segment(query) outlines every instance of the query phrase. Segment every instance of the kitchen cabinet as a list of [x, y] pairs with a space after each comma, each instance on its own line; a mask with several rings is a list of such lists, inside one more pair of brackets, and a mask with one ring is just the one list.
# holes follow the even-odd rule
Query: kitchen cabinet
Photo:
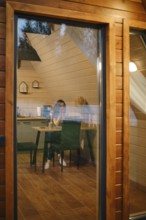
[[[17, 120], [17, 142], [35, 142], [36, 140], [37, 132], [31, 127], [36, 126], [46, 126], [48, 124], [48, 120], [46, 119], [42, 119], [36, 120], [32, 118], [28, 119], [21, 119]], [[38, 147], [39, 149], [43, 149], [44, 141], [44, 133], [42, 132], [40, 136], [39, 146]]]

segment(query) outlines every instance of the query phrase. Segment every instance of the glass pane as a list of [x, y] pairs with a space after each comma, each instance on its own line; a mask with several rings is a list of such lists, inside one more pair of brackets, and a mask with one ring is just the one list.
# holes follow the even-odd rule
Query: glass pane
[[[26, 218], [27, 219], [80, 219], [82, 215], [83, 218], [93, 220], [98, 219], [99, 190], [100, 144], [100, 108], [102, 107], [100, 90], [102, 81], [101, 78], [102, 68], [101, 31], [94, 25], [82, 24], [49, 20], [44, 21], [33, 19], [19, 18], [17, 29], [17, 72], [16, 70], [17, 88], [16, 97], [17, 120], [16, 125], [17, 129], [17, 186], [18, 208], [18, 219]], [[30, 149], [34, 150], [31, 158]], [[62, 164], [63, 172], [61, 169], [61, 162]], [[72, 124], [66, 123], [70, 121]]]
[[144, 31], [136, 30], [131, 30], [130, 37], [130, 56], [131, 66], [129, 66], [130, 74], [130, 212], [131, 216], [141, 216], [146, 214], [146, 171], [146, 162], [145, 164], [146, 156], [146, 60], [146, 34]]

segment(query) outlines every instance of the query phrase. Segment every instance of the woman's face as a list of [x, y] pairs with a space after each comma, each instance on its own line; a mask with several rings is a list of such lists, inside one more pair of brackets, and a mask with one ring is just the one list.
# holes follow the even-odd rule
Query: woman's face
[[63, 112], [61, 113], [65, 112], [65, 104], [62, 102], [59, 103], [60, 112]]

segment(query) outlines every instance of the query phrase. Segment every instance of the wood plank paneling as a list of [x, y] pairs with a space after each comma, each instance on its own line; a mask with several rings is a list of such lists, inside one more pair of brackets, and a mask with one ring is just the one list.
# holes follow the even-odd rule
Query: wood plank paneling
[[0, 88], [0, 104], [6, 103], [5, 102], [5, 88]]
[[116, 134], [116, 144], [123, 144], [123, 136], [121, 135], [123, 135], [122, 131], [117, 131]]
[[116, 120], [116, 129], [118, 130], [122, 130], [123, 128], [123, 118], [121, 117], [117, 117]]
[[119, 37], [123, 36], [123, 31], [122, 24], [118, 23], [115, 23], [116, 33], [116, 37], [118, 37], [119, 35]]
[[123, 46], [122, 37], [120, 36], [116, 36], [116, 49], [122, 50]]
[[0, 150], [0, 154], [4, 154], [5, 152], [5, 150], [4, 145], [1, 145]]
[[0, 135], [4, 135], [5, 133], [5, 121], [4, 120], [0, 120]]
[[0, 178], [1, 176], [0, 181], [0, 185], [5, 185], [5, 170], [4, 169], [0, 169]]
[[116, 211], [115, 215], [116, 213], [116, 220], [122, 220], [122, 211]]
[[[44, 82], [44, 86], [47, 92], [43, 94], [44, 98], [48, 101], [48, 94], [50, 94], [51, 99], [51, 105], [54, 103], [61, 97], [67, 102], [74, 104], [74, 102], [79, 93], [81, 96], [85, 97], [89, 104], [96, 105], [100, 102], [98, 101], [97, 88], [97, 81], [96, 68], [95, 63], [93, 58], [88, 51], [88, 47], [87, 44], [84, 44], [85, 38], [83, 28], [77, 27], [72, 28], [72, 26], [68, 25], [66, 30], [65, 35], [60, 38], [60, 30], [61, 26], [54, 24], [54, 31], [51, 36], [45, 36], [42, 41], [42, 36], [34, 34], [28, 34], [29, 39], [34, 48], [37, 50], [42, 61], [37, 63], [35, 62], [32, 63], [34, 69], [38, 74]], [[97, 53], [95, 49], [98, 35], [96, 30], [92, 29], [92, 42], [90, 46], [95, 53]], [[23, 72], [23, 77], [27, 75], [30, 79], [30, 75], [23, 65], [18, 71], [18, 79], [19, 81], [23, 80], [19, 76], [22, 76], [22, 70]], [[59, 51], [56, 47], [56, 41], [59, 42]], [[22, 98], [19, 93], [18, 97]], [[31, 98], [31, 94], [29, 97]]]
[[118, 76], [122, 76], [123, 72], [122, 63], [116, 63], [116, 75]]
[[122, 194], [122, 183], [120, 184], [116, 184], [115, 188], [116, 186], [116, 198], [120, 197]]
[[3, 217], [5, 217], [5, 201], [0, 201], [0, 219]]
[[123, 115], [123, 110], [122, 106], [123, 108], [122, 104], [118, 104], [120, 103], [116, 104], [116, 117], [122, 117]]
[[116, 53], [116, 61], [118, 62], [122, 62], [122, 50], [118, 50], [117, 48]]
[[4, 186], [0, 185], [0, 201], [4, 201], [5, 199], [5, 186], [3, 185]]
[[0, 39], [0, 55], [5, 55], [5, 51], [6, 47], [5, 43], [5, 39]]
[[0, 55], [0, 71], [5, 71], [5, 56], [4, 55]]
[[115, 199], [116, 209], [117, 211], [122, 210], [122, 199], [123, 198], [119, 197]]
[[122, 90], [123, 88], [123, 78], [121, 76], [117, 76], [116, 79], [116, 89], [118, 90]]
[[121, 171], [122, 169], [122, 158], [120, 157], [118, 158], [116, 158], [116, 171]]
[[63, 8], [71, 9], [74, 10], [94, 13], [98, 14], [98, 15], [102, 13], [102, 15], [107, 15], [111, 17], [114, 17], [116, 23], [117, 22], [122, 23], [122, 18], [126, 18], [138, 20], [143, 20], [144, 18], [144, 12], [143, 14], [141, 13], [138, 14], [138, 13], [129, 12], [125, 11], [121, 11], [117, 10], [117, 11], [113, 9], [97, 7], [90, 5], [84, 5], [84, 7], [83, 8], [82, 4], [78, 3], [71, 4], [67, 1], [61, 1], [60, 7]]
[[[121, 171], [117, 171], [116, 174], [116, 184], [122, 184], [122, 172]], [[121, 196], [121, 195], [120, 194], [120, 196]]]
[[0, 169], [4, 169], [4, 165], [5, 161], [4, 154], [0, 154]]
[[5, 38], [6, 30], [6, 25], [4, 23], [0, 23], [0, 38]]
[[123, 147], [122, 144], [117, 144], [116, 147], [116, 157], [122, 157], [123, 156], [122, 147]]
[[[59, 8], [60, 2], [62, 1], [58, 0], [54, 0], [56, 1], [52, 0], [47, 1], [45, 0], [36, 0], [38, 1], [32, 0], [17, 0], [14, 2], [24, 3], [36, 5], [40, 6], [38, 5], [48, 6], [52, 6], [58, 8]], [[13, 2], [13, 0], [9, 0], [9, 2]]]
[[0, 71], [0, 88], [6, 87], [5, 86], [5, 72], [4, 71]]
[[6, 18], [6, 14], [5, 9], [4, 7], [0, 7], [0, 23], [5, 23]]
[[116, 103], [123, 103], [123, 90], [117, 90], [116, 93]]
[[139, 13], [145, 13], [144, 9], [143, 8], [141, 3], [139, 2], [134, 2], [126, 1], [126, 4], [124, 4], [122, 0], [116, 0], [116, 2], [110, 1], [112, 0], [107, 0], [106, 3], [106, 4], [101, 0], [95, 1], [97, 0], [65, 0], [63, 1], [69, 2], [73, 2], [82, 3], [84, 5], [89, 5], [98, 6], [106, 8], [106, 7], [111, 9], [115, 9], [121, 11], [125, 10], [126, 11], [133, 11], [133, 12], [137, 11]]
[[5, 105], [4, 104], [0, 104], [0, 121], [2, 118], [2, 121], [5, 117]]

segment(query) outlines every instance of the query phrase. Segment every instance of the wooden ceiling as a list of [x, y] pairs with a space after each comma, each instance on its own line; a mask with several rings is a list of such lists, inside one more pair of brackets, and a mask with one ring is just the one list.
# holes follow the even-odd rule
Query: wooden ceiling
[[136, 34], [131, 34], [130, 37], [130, 57], [131, 61], [133, 61], [137, 66], [139, 71], [146, 77], [146, 44], [141, 34], [139, 33], [134, 33]]
[[[98, 82], [96, 65], [97, 59], [97, 30], [87, 28], [75, 27], [68, 26], [63, 34], [63, 30], [60, 25], [54, 25], [54, 31], [48, 36], [39, 34], [35, 34], [31, 33], [27, 34], [32, 45], [37, 52], [42, 62], [35, 62], [31, 61], [32, 66], [36, 72], [36, 75], [40, 77], [41, 81], [46, 89], [47, 91], [46, 95], [48, 98], [51, 97], [51, 102], [54, 102], [58, 99], [62, 98], [68, 103], [74, 102], [77, 96], [81, 96], [85, 97], [90, 104], [97, 104], [99, 100], [97, 96], [97, 86]], [[20, 68], [19, 72], [19, 76], [21, 75], [20, 72], [22, 68]]]

